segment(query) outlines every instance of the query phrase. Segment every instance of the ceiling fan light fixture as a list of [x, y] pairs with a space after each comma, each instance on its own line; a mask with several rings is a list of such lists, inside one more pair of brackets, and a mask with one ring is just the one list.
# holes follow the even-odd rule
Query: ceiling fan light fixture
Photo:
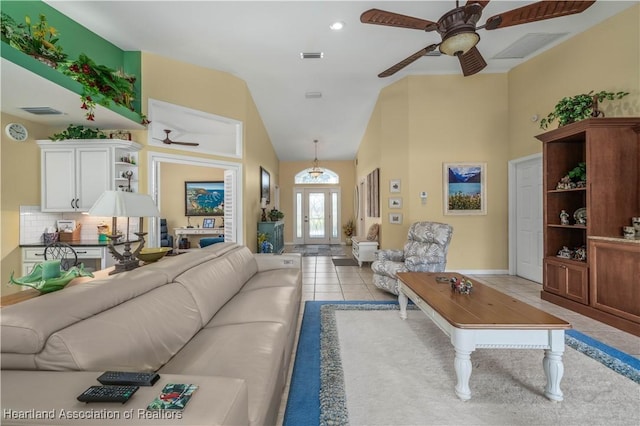
[[331, 30], [338, 31], [344, 28], [344, 22], [340, 21], [336, 21], [331, 24], [330, 27]]
[[473, 31], [465, 32], [467, 31], [453, 34], [444, 39], [438, 49], [443, 53], [451, 56], [462, 55], [477, 45], [480, 39], [479, 35]]

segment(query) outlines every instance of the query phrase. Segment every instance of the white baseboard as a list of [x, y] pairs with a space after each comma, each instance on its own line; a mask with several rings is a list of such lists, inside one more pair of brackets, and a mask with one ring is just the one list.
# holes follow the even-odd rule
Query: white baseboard
[[452, 270], [446, 269], [446, 272], [455, 272], [467, 275], [509, 275], [509, 273], [508, 269], [484, 270]]

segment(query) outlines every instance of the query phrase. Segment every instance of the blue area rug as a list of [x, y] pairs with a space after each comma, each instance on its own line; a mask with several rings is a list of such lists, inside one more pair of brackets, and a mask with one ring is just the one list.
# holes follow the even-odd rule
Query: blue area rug
[[[334, 309], [363, 310], [398, 309], [396, 301], [380, 302], [355, 302], [351, 301], [337, 302], [317, 302], [307, 301], [305, 305], [297, 351], [283, 425], [288, 426], [324, 425], [328, 424], [341, 425], [349, 423], [345, 400], [342, 367], [340, 360], [339, 348], [335, 345], [321, 344], [323, 339], [328, 340], [335, 339], [335, 329], [331, 324]], [[565, 334], [565, 340], [567, 345], [592, 358], [622, 375], [640, 384], [640, 360], [574, 330], [568, 330]]]

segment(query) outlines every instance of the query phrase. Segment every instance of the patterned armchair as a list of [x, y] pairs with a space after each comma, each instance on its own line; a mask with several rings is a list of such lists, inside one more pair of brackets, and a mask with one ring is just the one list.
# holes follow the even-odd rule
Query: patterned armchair
[[379, 250], [376, 254], [377, 259], [371, 265], [373, 272], [373, 283], [380, 289], [398, 295], [396, 272], [441, 272], [445, 270], [447, 252], [451, 240], [453, 229], [450, 225], [436, 222], [416, 222], [411, 225], [408, 232], [408, 238], [403, 250], [392, 249], [388, 250]]

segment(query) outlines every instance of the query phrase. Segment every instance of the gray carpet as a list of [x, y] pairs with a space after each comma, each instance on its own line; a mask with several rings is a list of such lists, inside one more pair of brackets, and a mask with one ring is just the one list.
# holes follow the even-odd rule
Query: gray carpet
[[[395, 310], [335, 310], [333, 323], [323, 315], [323, 327], [327, 330], [335, 327], [335, 333], [327, 331], [328, 339], [340, 344], [337, 365], [333, 365], [332, 371], [342, 370], [349, 425], [357, 425], [636, 425], [640, 424], [640, 385], [567, 346], [563, 357], [565, 370], [561, 386], [564, 396], [564, 402], [551, 402], [542, 395], [546, 380], [542, 367], [543, 350], [478, 349], [472, 355], [473, 370], [470, 381], [472, 400], [461, 402], [454, 393], [455, 375], [453, 364], [454, 350], [448, 339], [420, 310], [409, 310], [407, 322], [400, 320]], [[324, 388], [325, 393], [335, 395], [341, 393]], [[338, 374], [333, 374], [333, 382], [340, 382]]]

